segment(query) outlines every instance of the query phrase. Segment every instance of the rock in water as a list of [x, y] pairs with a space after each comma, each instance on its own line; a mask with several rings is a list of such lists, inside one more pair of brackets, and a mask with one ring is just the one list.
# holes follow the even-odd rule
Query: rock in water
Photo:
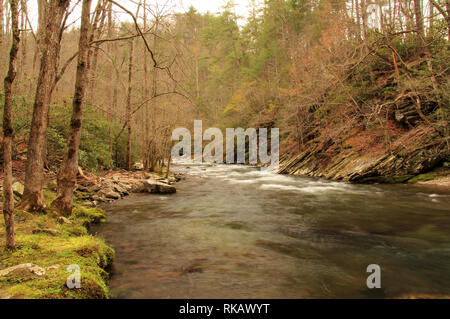
[[122, 195], [122, 196], [126, 196], [130, 194], [129, 193], [123, 186], [123, 185], [118, 183], [113, 186], [114, 191]]
[[174, 186], [166, 184], [159, 182], [158, 181], [157, 186], [159, 193], [165, 194], [174, 193], [176, 192], [176, 188]]
[[151, 179], [146, 181], [146, 187], [145, 191], [149, 193], [158, 193], [165, 194], [174, 193], [176, 192], [176, 188], [174, 186], [163, 183], [158, 181], [152, 180]]
[[[102, 197], [103, 195], [105, 198], [114, 199], [120, 199], [121, 197], [121, 195], [112, 189], [113, 187], [113, 185], [110, 189], [108, 184], [107, 187], [107, 188], [101, 190], [98, 194], [98, 195]], [[93, 197], [94, 201], [95, 200], [97, 199]]]

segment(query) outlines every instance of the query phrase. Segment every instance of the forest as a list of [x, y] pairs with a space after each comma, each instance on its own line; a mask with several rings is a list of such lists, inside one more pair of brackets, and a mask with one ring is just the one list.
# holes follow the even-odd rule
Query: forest
[[[11, 266], [22, 260], [17, 252], [38, 245], [26, 224], [35, 223], [42, 233], [61, 222], [63, 228], [51, 246], [63, 245], [75, 234], [63, 220], [70, 219], [90, 248], [105, 263], [114, 255], [102, 240], [90, 237], [83, 226], [104, 217], [101, 209], [86, 207], [79, 188], [80, 178], [95, 179], [111, 172], [142, 172], [170, 178], [171, 132], [178, 127], [192, 128], [194, 120], [202, 120], [205, 127], [280, 128], [280, 173], [301, 176], [323, 177], [331, 180], [361, 183], [411, 183], [448, 177], [450, 161], [450, 58], [450, 1], [443, 0], [248, 0], [248, 17], [238, 16], [233, 1], [226, 2], [218, 12], [200, 12], [193, 6], [182, 12], [175, 1], [125, 0], [0, 0], [0, 76], [5, 82], [0, 90], [2, 190], [3, 230], [4, 266]], [[102, 282], [93, 295], [103, 297], [109, 295], [102, 280], [104, 264], [93, 266], [93, 283]], [[11, 288], [11, 282], [0, 276], [0, 297], [2, 284]], [[65, 292], [67, 297], [80, 297], [77, 292]], [[63, 293], [59, 292], [43, 297], [56, 298]]]

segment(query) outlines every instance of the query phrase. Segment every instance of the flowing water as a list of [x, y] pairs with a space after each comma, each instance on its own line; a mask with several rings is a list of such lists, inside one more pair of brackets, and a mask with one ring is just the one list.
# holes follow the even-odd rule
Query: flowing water
[[[450, 296], [450, 192], [430, 188], [402, 185], [356, 185], [311, 178], [280, 175], [265, 173], [256, 168], [236, 165], [193, 165], [189, 167], [178, 165], [174, 170], [186, 173], [186, 179], [176, 184], [178, 193], [171, 195], [134, 195], [107, 206], [108, 221], [94, 229], [115, 248], [116, 253], [110, 285], [113, 297], [121, 298], [384, 298], [420, 295]], [[381, 289], [368, 289], [366, 283], [368, 264], [378, 264], [381, 268]]]

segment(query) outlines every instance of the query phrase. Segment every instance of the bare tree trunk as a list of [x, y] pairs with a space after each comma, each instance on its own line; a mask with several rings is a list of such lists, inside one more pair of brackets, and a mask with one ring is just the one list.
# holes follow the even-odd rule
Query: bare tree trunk
[[171, 156], [172, 156], [171, 149], [169, 149], [169, 155], [167, 169], [166, 173], [165, 178], [168, 179], [170, 172]]
[[4, 13], [4, 9], [3, 0], [0, 0], [0, 67], [3, 67], [3, 46], [4, 28], [4, 16], [3, 18]]
[[361, 8], [358, 1], [359, 0], [355, 0], [356, 17], [357, 31], [358, 29], [357, 33], [358, 39], [361, 39], [361, 31], [360, 14], [360, 8]]
[[422, 10], [421, 4], [421, 0], [414, 0], [414, 8], [415, 20], [417, 35], [417, 53], [421, 56], [424, 52], [425, 43], [424, 42], [424, 24]]
[[21, 11], [21, 28], [23, 31], [21, 32], [22, 40], [22, 57], [20, 65], [21, 74], [21, 78], [24, 83], [27, 77], [26, 72], [26, 57], [27, 57], [26, 53], [27, 31], [25, 31], [27, 27], [26, 15], [27, 9], [26, 10], [27, 3], [26, 5], [27, 0], [22, 0], [20, 1], [22, 10]]
[[69, 4], [70, 0], [52, 0], [47, 4], [46, 13], [46, 26], [43, 39], [39, 75], [37, 85], [32, 118], [30, 134], [28, 145], [27, 160], [25, 166], [25, 187], [21, 207], [27, 209], [34, 211], [39, 211], [45, 209], [45, 204], [43, 199], [44, 165], [47, 127], [50, 98], [50, 93], [55, 77], [55, 67], [59, 54], [60, 47], [59, 38], [59, 30], [65, 12]]
[[434, 7], [432, 3], [430, 1], [429, 4], [429, 13], [428, 17], [429, 17], [428, 25], [429, 31], [428, 29], [428, 33], [429, 35], [431, 31], [433, 26], [434, 12]]
[[[46, 24], [47, 19], [46, 16], [46, 9], [47, 11], [45, 0], [38, 0], [38, 27], [36, 37], [36, 45], [33, 58], [32, 71], [32, 76], [30, 77], [34, 77], [38, 59], [40, 52], [42, 52], [42, 45]], [[30, 96], [32, 93], [33, 85], [33, 81], [31, 78], [30, 83], [29, 89], [30, 91]]]
[[[112, 64], [108, 64], [106, 72], [108, 79], [111, 79], [108, 83], [108, 97], [109, 99], [107, 109], [108, 130], [109, 142], [109, 149], [112, 155], [113, 152], [112, 145], [112, 134], [111, 130], [112, 124], [112, 108], [114, 101], [112, 93], [114, 88], [115, 83], [112, 80]], [[108, 26], [107, 36], [111, 39], [113, 35], [113, 30], [112, 9], [112, 5], [110, 2], [107, 9], [108, 13], [108, 22], [107, 26]], [[112, 43], [107, 43], [107, 49], [109, 54], [112, 55], [113, 47]]]
[[[364, 47], [365, 54], [369, 54], [368, 40], [367, 33], [368, 29], [367, 22], [367, 8], [368, 8], [366, 0], [361, 0], [361, 7], [360, 5], [361, 11], [362, 32]], [[371, 79], [371, 82], [373, 82], [375, 78], [375, 76], [371, 64], [368, 65]]]
[[12, 174], [12, 140], [13, 136], [12, 115], [12, 85], [16, 75], [16, 60], [19, 47], [20, 38], [18, 18], [18, 5], [17, 0], [10, 0], [11, 19], [12, 27], [12, 43], [10, 52], [9, 69], [7, 75], [4, 80], [4, 90], [5, 98], [4, 103], [3, 126], [3, 157], [4, 165], [3, 198], [3, 210], [6, 232], [6, 249], [15, 249], [14, 230], [14, 221], [13, 217], [14, 209], [14, 200], [12, 186], [13, 175]]
[[4, 8], [5, 10], [5, 16], [6, 20], [5, 27], [5, 34], [9, 36], [10, 32], [10, 8], [8, 7], [8, 3], [6, 0]]
[[131, 104], [132, 84], [131, 86], [132, 81], [133, 63], [134, 43], [134, 39], [130, 39], [130, 48], [128, 76], [128, 87], [127, 98], [126, 113], [127, 129], [128, 133], [127, 138], [127, 156], [126, 165], [128, 170], [131, 170], [131, 135], [132, 131], [131, 124]]
[[450, 0], [446, 0], [446, 10], [447, 14], [446, 18], [448, 33], [448, 39], [450, 42]]
[[[149, 137], [149, 141], [148, 146], [149, 144], [148, 155], [148, 159], [147, 159], [150, 164], [149, 167], [149, 171], [154, 172], [155, 170], [155, 158], [156, 156], [154, 148], [155, 144], [150, 140], [150, 135]], [[154, 66], [153, 65], [152, 80], [152, 88], [151, 97], [153, 97], [157, 95], [158, 90], [157, 85], [158, 73], [158, 69]], [[159, 25], [159, 17], [156, 17], [155, 26], [154, 30], [153, 45], [155, 49], [155, 51], [157, 50], [158, 40], [157, 34]], [[155, 125], [152, 125], [152, 129], [153, 135], [155, 134]], [[153, 136], [153, 140], [154, 138], [155, 136]], [[153, 149], [150, 148], [153, 147]]]
[[52, 207], [57, 209], [62, 215], [70, 216], [72, 212], [73, 200], [73, 192], [75, 187], [78, 168], [78, 155], [81, 132], [83, 107], [85, 103], [85, 94], [87, 83], [87, 75], [88, 71], [87, 64], [87, 57], [89, 49], [89, 43], [88, 38], [90, 23], [89, 15], [90, 15], [91, 0], [83, 0], [82, 11], [77, 68], [73, 106], [70, 128], [65, 155], [57, 179], [57, 198], [52, 202]]
[[[144, 111], [145, 115], [144, 116], [144, 128], [143, 151], [143, 160], [144, 170], [148, 170], [149, 144], [149, 134], [150, 130], [149, 125], [149, 115], [150, 117], [148, 98], [148, 75], [147, 56], [147, 52], [145, 46], [143, 51], [144, 57], [144, 87], [143, 91], [144, 95], [143, 98], [145, 102]], [[143, 5], [144, 6], [143, 11], [143, 21], [144, 31], [148, 30], [147, 29], [146, 2], [145, 0], [144, 0]]]
[[[96, 16], [96, 21], [94, 22], [93, 29], [91, 32], [91, 41], [96, 40], [101, 38], [103, 31], [104, 23], [106, 16], [107, 11], [106, 8], [107, 1], [102, 2], [104, 3], [100, 2], [99, 1]], [[89, 101], [94, 101], [94, 93], [96, 76], [97, 68], [99, 47], [95, 45], [95, 48], [91, 49], [93, 54], [92, 59], [89, 60], [90, 68], [89, 66], [88, 89], [88, 97]]]

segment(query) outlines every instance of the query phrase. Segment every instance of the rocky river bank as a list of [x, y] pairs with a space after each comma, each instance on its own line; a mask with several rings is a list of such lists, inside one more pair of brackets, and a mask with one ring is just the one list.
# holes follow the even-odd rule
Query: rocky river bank
[[450, 187], [450, 167], [449, 151], [445, 140], [437, 138], [432, 130], [419, 128], [401, 136], [387, 148], [380, 146], [380, 142], [365, 146], [354, 146], [354, 139], [358, 137], [350, 136], [338, 144], [331, 141], [326, 145], [311, 142], [303, 151], [294, 154], [284, 153], [280, 158], [279, 173], [292, 175], [322, 177], [327, 179], [357, 183], [424, 183]]
[[[73, 212], [67, 218], [53, 214], [51, 207], [43, 214], [35, 214], [16, 208], [15, 219], [16, 252], [0, 250], [0, 299], [21, 298], [109, 298], [108, 284], [110, 267], [114, 258], [114, 249], [98, 236], [93, 236], [89, 231], [92, 224], [97, 224], [106, 220], [106, 212], [98, 206], [102, 203], [106, 203], [118, 200], [133, 193], [151, 193], [168, 194], [177, 192], [174, 183], [182, 178], [182, 174], [171, 174], [167, 177], [161, 175], [139, 171], [108, 171], [95, 174], [85, 173], [80, 168], [77, 180]], [[81, 285], [79, 289], [72, 289], [67, 284], [69, 265], [76, 265], [82, 272]], [[48, 208], [56, 196], [56, 175], [49, 175], [44, 190], [44, 199]], [[13, 185], [15, 200], [19, 203], [24, 187], [20, 180], [16, 180]], [[4, 230], [3, 219], [0, 219], [0, 246], [4, 246]]]

